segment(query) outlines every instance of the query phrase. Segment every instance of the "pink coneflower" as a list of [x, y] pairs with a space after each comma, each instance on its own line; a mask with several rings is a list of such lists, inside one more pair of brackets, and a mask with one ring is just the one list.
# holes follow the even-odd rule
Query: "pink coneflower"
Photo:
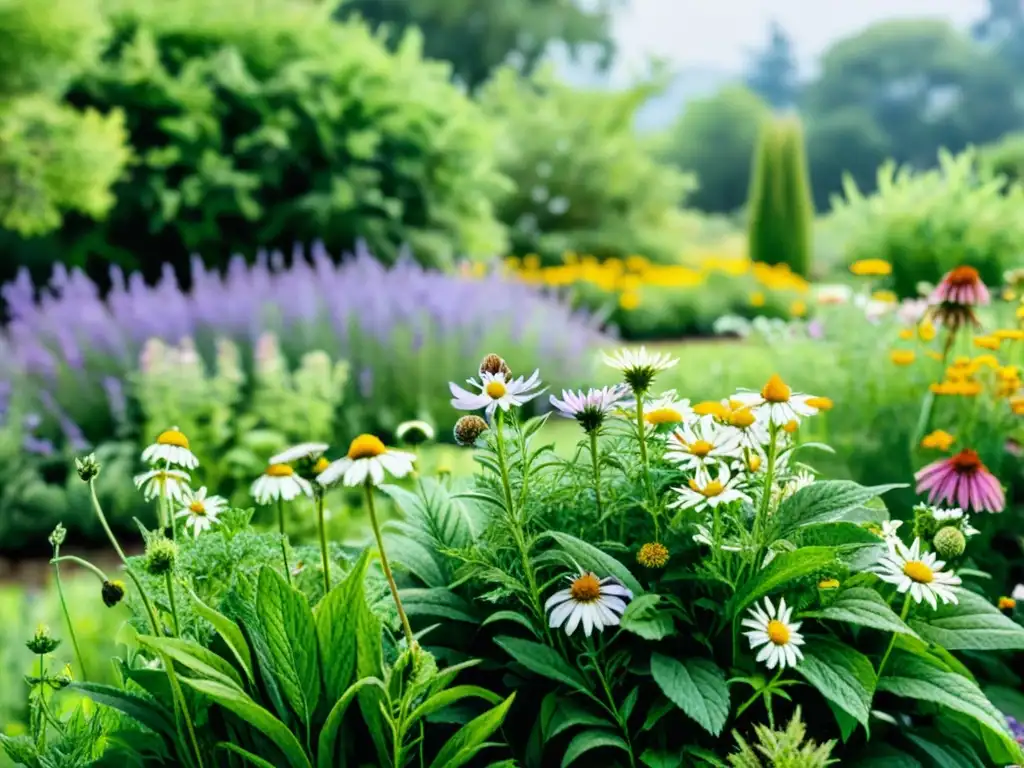
[[916, 492], [920, 494], [927, 491], [930, 505], [945, 502], [953, 503], [965, 510], [971, 509], [976, 512], [1001, 512], [1005, 507], [1005, 495], [998, 481], [983, 464], [974, 450], [966, 449], [951, 457], [939, 460], [924, 467], [914, 475], [917, 482]]
[[586, 432], [590, 433], [600, 427], [608, 413], [619, 404], [630, 391], [623, 384], [599, 389], [592, 388], [585, 393], [581, 391], [575, 392], [563, 390], [562, 400], [558, 400], [554, 395], [550, 395], [550, 402], [562, 416], [576, 419]]
[[990, 301], [990, 296], [976, 269], [969, 266], [959, 266], [949, 271], [942, 279], [931, 295], [930, 302], [934, 304], [953, 304], [971, 306], [987, 305]]

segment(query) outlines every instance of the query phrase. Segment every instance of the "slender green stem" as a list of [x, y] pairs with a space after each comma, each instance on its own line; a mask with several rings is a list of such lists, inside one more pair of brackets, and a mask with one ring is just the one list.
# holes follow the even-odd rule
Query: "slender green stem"
[[40, 653], [40, 658], [39, 667], [40, 671], [39, 676], [40, 681], [39, 688], [39, 695], [41, 711], [43, 713], [43, 717], [40, 723], [40, 741], [45, 743], [47, 723], [49, 719], [45, 700], [45, 684], [46, 672], [45, 655]]
[[607, 538], [607, 521], [603, 521], [603, 510], [600, 485], [600, 476], [597, 429], [590, 431], [590, 444], [596, 505], [598, 520], [602, 521], [604, 533], [604, 537]]
[[181, 636], [179, 619], [176, 604], [172, 574], [170, 570], [165, 573], [166, 585], [173, 623], [175, 636], [179, 637]]
[[291, 584], [291, 573], [288, 561], [287, 552], [287, 542], [285, 526], [284, 509], [284, 499], [279, 497], [277, 508], [282, 557], [284, 566], [284, 572], [289, 584]]
[[[894, 632], [879, 666], [877, 673], [877, 678], [880, 679], [885, 666], [894, 648], [897, 637], [897, 633]], [[905, 595], [904, 603], [900, 615], [901, 621], [905, 621], [908, 614], [911, 603], [911, 597], [909, 591]]]
[[79, 557], [71, 555], [56, 556], [50, 560], [51, 564], [55, 564], [65, 562], [73, 563], [90, 571], [102, 582], [109, 581], [108, 577], [103, 571], [93, 564]]
[[608, 682], [601, 667], [600, 653], [595, 647], [592, 639], [588, 637], [587, 641], [593, 655], [594, 669], [608, 702], [607, 709], [619, 725], [626, 743], [630, 762], [630, 766], [635, 766], [635, 762], [627, 721], [622, 717], [616, 704]]
[[321, 553], [325, 595], [330, 592], [331, 586], [330, 561], [326, 536], [324, 516], [324, 494], [322, 490], [316, 491], [316, 499], [317, 515]]
[[770, 433], [766, 464], [764, 488], [760, 502], [758, 514], [754, 522], [755, 544], [755, 566], [760, 557], [763, 546], [761, 538], [770, 508], [775, 474], [775, 466], [777, 458], [778, 435], [779, 429], [773, 422], [768, 429]]
[[377, 542], [382, 568], [389, 585], [406, 638], [409, 649], [416, 650], [417, 646], [411, 627], [400, 598], [398, 589], [387, 558], [381, 531], [375, 508], [372, 485], [368, 482], [364, 486], [365, 494], [372, 527]]
[[54, 566], [55, 582], [61, 607], [67, 626], [74, 650], [76, 659], [80, 669], [83, 680], [87, 680], [88, 676], [85, 665], [73, 624], [67, 605], [62, 585], [59, 562], [59, 545], [54, 547], [54, 559], [51, 561]]
[[[635, 391], [636, 398], [637, 420], [637, 434], [646, 490], [649, 496], [653, 499], [653, 493], [645, 435], [646, 430], [645, 428], [643, 404], [644, 392], [640, 391]], [[657, 527], [657, 521], [655, 518], [655, 523]]]

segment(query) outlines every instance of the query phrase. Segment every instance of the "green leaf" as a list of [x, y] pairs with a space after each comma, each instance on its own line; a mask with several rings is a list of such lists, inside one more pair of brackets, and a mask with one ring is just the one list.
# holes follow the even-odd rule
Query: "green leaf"
[[829, 547], [807, 547], [777, 555], [767, 567], [756, 572], [741, 589], [736, 592], [729, 602], [728, 614], [734, 618], [753, 603], [783, 585], [808, 576], [833, 565], [836, 561], [836, 551]]
[[345, 764], [344, 755], [335, 755], [340, 728], [347, 710], [352, 701], [364, 687], [375, 686], [381, 690], [386, 690], [384, 683], [376, 678], [362, 678], [349, 687], [333, 706], [325, 722], [320, 734], [317, 747], [317, 768], [342, 768]]
[[884, 691], [913, 700], [928, 701], [948, 708], [972, 718], [1008, 748], [1019, 750], [1008, 731], [1004, 717], [988, 700], [976, 684], [961, 675], [947, 671], [923, 658], [897, 650], [891, 658], [887, 673], [878, 681], [877, 690]]
[[590, 695], [590, 689], [581, 673], [567, 663], [558, 652], [548, 646], [527, 640], [504, 636], [495, 638], [494, 642], [502, 648], [520, 664], [536, 674], [562, 683], [578, 691]]
[[664, 694], [689, 717], [714, 736], [719, 736], [729, 715], [730, 702], [728, 685], [723, 671], [709, 660], [691, 657], [682, 662], [655, 652], [651, 658], [651, 672], [654, 680]]
[[840, 592], [830, 606], [814, 611], [808, 611], [801, 614], [801, 618], [807, 617], [822, 620], [839, 621], [893, 633], [915, 636], [914, 631], [904, 623], [877, 591], [871, 588], [861, 587], [851, 587]]
[[483, 699], [496, 706], [503, 698], [481, 687], [470, 685], [464, 685], [445, 689], [431, 696], [410, 713], [406, 719], [407, 728], [421, 718], [426, 718], [438, 711], [468, 697], [474, 697]]
[[178, 745], [177, 732], [172, 714], [147, 696], [104, 684], [88, 682], [74, 682], [68, 688], [81, 692], [98, 703], [115, 709], [132, 718], [146, 727], [169, 738]]
[[265, 566], [260, 570], [257, 592], [257, 612], [267, 640], [274, 667], [274, 672], [292, 708], [303, 722], [309, 723], [319, 701], [320, 681], [316, 626], [305, 596], [294, 588], [275, 569]]
[[567, 746], [561, 764], [561, 768], [567, 768], [585, 753], [594, 749], [606, 747], [612, 747], [629, 752], [629, 748], [621, 737], [609, 731], [597, 730], [587, 730], [576, 734]]
[[645, 590], [627, 568], [621, 562], [588, 543], [565, 533], [554, 531], [549, 531], [542, 536], [553, 538], [560, 546], [580, 567], [592, 571], [601, 578], [613, 576], [620, 580], [636, 597], [644, 594]]
[[812, 546], [841, 546], [858, 544], [865, 545], [876, 545], [880, 543], [879, 537], [857, 524], [849, 522], [835, 522], [807, 526], [794, 533], [792, 539], [799, 547]]
[[227, 750], [237, 754], [259, 768], [276, 768], [274, 764], [230, 742], [219, 742], [216, 747]]
[[927, 765], [931, 768], [984, 768], [983, 764], [978, 761], [977, 755], [966, 752], [957, 744], [941, 744], [925, 738], [909, 729], [904, 735], [927, 757]]
[[647, 749], [639, 758], [641, 763], [648, 768], [678, 768], [686, 764], [685, 763], [678, 752], [658, 751]]
[[935, 610], [919, 610], [908, 623], [926, 641], [940, 646], [948, 650], [1024, 650], [1024, 628], [1006, 616], [984, 598], [972, 592], [962, 589], [954, 589], [959, 602], [955, 604], [942, 604]]
[[491, 614], [481, 622], [480, 627], [499, 621], [510, 621], [518, 624], [526, 628], [534, 635], [539, 637], [538, 633], [536, 629], [528, 618], [522, 614], [511, 610], [502, 610]]
[[793, 531], [804, 526], [842, 521], [852, 512], [863, 506], [867, 502], [891, 490], [908, 487], [906, 484], [891, 484], [868, 487], [846, 480], [829, 480], [816, 482], [799, 490], [782, 502], [774, 518], [778, 538], [784, 538]]
[[361, 610], [366, 604], [363, 582], [370, 554], [367, 548], [344, 580], [333, 588], [315, 607], [314, 616], [323, 670], [325, 694], [328, 700], [337, 702], [355, 679], [357, 650], [357, 634], [356, 629]]
[[501, 725], [515, 697], [514, 693], [502, 703], [470, 721], [452, 736], [441, 749], [431, 764], [431, 768], [459, 768], [467, 763], [482, 749], [488, 746], [487, 740]]
[[196, 613], [211, 624], [229, 648], [245, 674], [251, 685], [255, 684], [251, 651], [241, 630], [236, 623], [221, 613], [205, 604], [192, 590], [186, 588], [193, 602], [193, 608]]
[[288, 765], [292, 768], [312, 768], [299, 742], [287, 726], [241, 691], [212, 680], [203, 680], [184, 678], [182, 682], [238, 716], [244, 721], [258, 730], [274, 743], [286, 758]]
[[163, 653], [186, 668], [205, 677], [242, 690], [242, 681], [236, 669], [228, 662], [213, 652], [188, 639], [139, 635], [137, 639], [141, 645], [159, 653]]
[[549, 741], [570, 728], [577, 726], [614, 727], [615, 723], [606, 716], [596, 715], [569, 698], [561, 698], [558, 702], [542, 734], [544, 741]]
[[671, 614], [657, 607], [661, 600], [660, 595], [646, 594], [638, 597], [629, 603], [620, 621], [620, 627], [647, 640], [656, 641], [661, 640], [675, 632], [675, 627]]
[[796, 667], [796, 671], [808, 680], [827, 700], [840, 708], [867, 728], [871, 704], [874, 693], [876, 676], [872, 663], [867, 657], [847, 645], [826, 637], [814, 637], [804, 648], [804, 658]]
[[474, 615], [472, 606], [466, 601], [447, 588], [412, 588], [400, 590], [400, 596], [406, 612], [409, 616], [417, 616], [440, 617], [468, 623], [478, 624], [478, 617]]

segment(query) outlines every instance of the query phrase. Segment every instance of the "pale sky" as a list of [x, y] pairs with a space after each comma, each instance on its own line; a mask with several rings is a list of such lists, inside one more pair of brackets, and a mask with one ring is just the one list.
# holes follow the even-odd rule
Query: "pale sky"
[[647, 57], [651, 55], [668, 58], [675, 67], [701, 67], [737, 71], [745, 67], [747, 49], [762, 47], [767, 37], [767, 24], [774, 18], [788, 31], [794, 41], [802, 68], [806, 68], [834, 39], [848, 35], [876, 21], [902, 17], [941, 17], [963, 28], [983, 15], [987, 5], [986, 0], [629, 0], [629, 8], [621, 14], [616, 27], [616, 37], [620, 46], [614, 80], [621, 81], [643, 69]]

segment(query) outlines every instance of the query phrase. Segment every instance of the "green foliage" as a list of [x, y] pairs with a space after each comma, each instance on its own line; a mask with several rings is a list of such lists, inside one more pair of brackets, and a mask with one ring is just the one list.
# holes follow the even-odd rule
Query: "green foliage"
[[820, 745], [810, 740], [806, 740], [806, 727], [801, 718], [800, 710], [798, 708], [784, 731], [777, 731], [763, 725], [754, 726], [758, 742], [752, 745], [747, 742], [738, 733], [734, 734], [740, 750], [729, 756], [729, 765], [733, 768], [824, 768], [840, 761], [830, 758], [836, 742], [830, 741]]
[[1024, 132], [1008, 133], [998, 141], [978, 148], [978, 163], [987, 175], [995, 176], [1000, 175], [1005, 176], [1010, 183], [1024, 183]]
[[794, 273], [806, 277], [811, 269], [812, 230], [814, 211], [807, 174], [803, 133], [800, 123], [796, 118], [783, 118], [764, 124], [755, 159], [749, 206], [749, 253], [752, 260], [772, 264], [787, 263]]
[[1017, 185], [1007, 187], [1005, 178], [993, 174], [991, 167], [976, 162], [976, 152], [969, 150], [955, 156], [943, 151], [939, 155], [939, 169], [920, 172], [888, 162], [877, 170], [877, 193], [865, 195], [851, 175], [844, 180], [844, 197], [833, 200], [836, 221], [847, 233], [846, 256], [849, 262], [865, 258], [883, 259], [893, 264], [892, 287], [901, 297], [917, 296], [919, 282], [936, 283], [946, 271], [961, 264], [974, 266], [988, 285], [1001, 284], [1003, 271], [1019, 263], [1019, 244], [1024, 236], [1024, 220], [1018, 215], [1024, 198], [1024, 189]]
[[513, 254], [538, 254], [545, 263], [559, 263], [566, 251], [592, 254], [600, 258], [623, 257], [637, 252], [657, 261], [673, 260], [679, 250], [679, 234], [686, 223], [678, 209], [692, 185], [690, 177], [660, 164], [633, 130], [633, 116], [655, 89], [655, 84], [642, 84], [625, 91], [580, 90], [559, 82], [549, 70], [542, 70], [528, 80], [519, 79], [512, 70], [504, 70], [481, 92], [480, 105], [501, 127], [497, 165], [514, 183], [514, 189], [501, 197], [497, 205], [498, 216], [509, 228]]
[[760, 97], [743, 86], [733, 85], [724, 88], [713, 95], [688, 102], [676, 122], [656, 143], [658, 155], [681, 170], [694, 173], [699, 185], [689, 198], [690, 204], [703, 211], [729, 213], [745, 206], [750, 188], [752, 160], [761, 127], [770, 117], [770, 109]]
[[797, 69], [792, 42], [789, 36], [777, 22], [772, 22], [769, 27], [769, 39], [767, 45], [753, 57], [747, 77], [747, 86], [775, 108], [786, 109], [795, 103], [798, 89]]

